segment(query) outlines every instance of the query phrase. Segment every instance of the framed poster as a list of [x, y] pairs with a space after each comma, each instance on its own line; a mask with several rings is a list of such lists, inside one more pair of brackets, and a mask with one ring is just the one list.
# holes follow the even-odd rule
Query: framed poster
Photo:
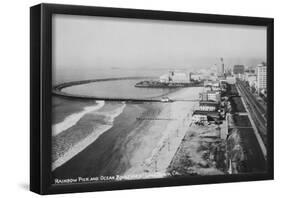
[[141, 10], [82, 6], [47, 4], [42, 4], [31, 7], [31, 37], [31, 132], [30, 189], [36, 193], [45, 194], [139, 188], [261, 180], [273, 179], [273, 19], [265, 18]]

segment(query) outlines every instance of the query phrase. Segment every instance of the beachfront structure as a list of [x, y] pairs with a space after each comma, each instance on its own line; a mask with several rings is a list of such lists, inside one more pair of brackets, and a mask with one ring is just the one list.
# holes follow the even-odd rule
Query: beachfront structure
[[218, 81], [204, 81], [204, 87], [208, 87], [212, 89], [210, 90], [220, 90], [220, 82]]
[[220, 101], [221, 99], [221, 95], [219, 91], [207, 91], [208, 100], [211, 101], [221, 102]]
[[192, 122], [195, 123], [199, 123], [197, 122], [202, 123], [212, 121], [216, 121], [220, 120], [221, 117], [219, 112], [211, 111], [205, 111], [197, 110], [193, 112], [192, 118]]
[[236, 78], [233, 76], [227, 76], [226, 78], [226, 82], [229, 84], [235, 84], [236, 82]]
[[221, 89], [222, 91], [221, 86], [213, 86], [211, 90], [214, 91], [221, 91]]
[[208, 96], [206, 92], [202, 92], [204, 93], [200, 93], [199, 96], [200, 101], [208, 101]]
[[221, 96], [220, 91], [207, 91], [199, 94], [201, 95], [199, 97], [201, 101], [209, 101], [220, 102], [221, 100]]
[[202, 73], [196, 73], [190, 72], [189, 80], [190, 79], [192, 81], [202, 81], [206, 79], [209, 79], [211, 75], [204, 74]]
[[201, 81], [202, 79], [202, 78], [201, 74], [196, 73], [192, 73], [191, 71], [190, 75], [189, 79], [190, 77], [190, 80], [195, 81]]
[[192, 122], [195, 123], [207, 123], [208, 121], [207, 115], [203, 114], [195, 113], [192, 115]]
[[163, 83], [168, 83], [169, 81], [169, 74], [165, 74], [161, 76], [160, 77], [160, 82]]
[[204, 111], [217, 111], [219, 108], [219, 104], [218, 102], [210, 101], [200, 101], [199, 104], [199, 110]]
[[257, 65], [257, 89], [259, 93], [262, 91], [266, 90], [267, 86], [267, 67], [265, 63], [264, 63]]
[[160, 76], [160, 82], [165, 83], [188, 83], [190, 82], [189, 75], [186, 74], [186, 73], [178, 71], [169, 71], [169, 73], [167, 74], [163, 74], [165, 75]]

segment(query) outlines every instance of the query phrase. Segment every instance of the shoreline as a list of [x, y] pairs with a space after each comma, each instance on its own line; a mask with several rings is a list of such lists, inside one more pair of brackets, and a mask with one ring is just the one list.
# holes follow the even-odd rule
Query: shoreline
[[[54, 178], [65, 178], [79, 176], [121, 175], [125, 178], [135, 175], [142, 175], [138, 179], [158, 177], [165, 177], [167, 174], [167, 169], [183, 138], [189, 126], [191, 118], [192, 110], [199, 104], [196, 102], [190, 102], [179, 101], [171, 103], [143, 103], [139, 104], [127, 103], [122, 113], [115, 119], [112, 127], [104, 132], [99, 137], [80, 152], [53, 172]], [[169, 94], [169, 98], [192, 98], [197, 99], [201, 88], [195, 87], [178, 90]], [[163, 118], [171, 118], [174, 120], [138, 120], [137, 117], [153, 116]], [[155, 164], [157, 164], [157, 168], [155, 170]]]

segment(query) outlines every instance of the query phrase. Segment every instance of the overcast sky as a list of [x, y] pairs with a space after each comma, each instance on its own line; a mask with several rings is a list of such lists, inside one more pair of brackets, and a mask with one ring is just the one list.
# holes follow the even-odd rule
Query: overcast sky
[[223, 25], [200, 23], [161, 21], [117, 18], [67, 15], [53, 15], [53, 67], [61, 69], [66, 69], [79, 66], [79, 68], [124, 67], [124, 68], [133, 67], [186, 67], [208, 66], [216, 64], [221, 56], [228, 64], [236, 62], [242, 64], [246, 64], [251, 60], [266, 60], [266, 28], [253, 26]]

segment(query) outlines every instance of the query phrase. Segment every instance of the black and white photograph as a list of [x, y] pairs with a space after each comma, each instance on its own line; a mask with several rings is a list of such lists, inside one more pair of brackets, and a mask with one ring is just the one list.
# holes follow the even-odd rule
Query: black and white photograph
[[281, 153], [280, 134], [281, 100], [281, 66], [281, 39], [281, 13], [278, 1], [216, 0], [209, 1], [159, 0], [46, 0], [42, 2], [34, 0], [1, 1], [1, 29], [0, 33], [1, 65], [1, 162], [0, 197], [38, 198], [41, 194], [61, 198], [70, 196], [74, 198], [183, 198], [187, 197], [196, 198], [271, 198], [281, 193]]
[[52, 14], [52, 123], [51, 164], [52, 183], [56, 185], [65, 184], [114, 182], [120, 181], [219, 175], [229, 175], [263, 173], [267, 173], [267, 140], [268, 136], [267, 123], [267, 26], [159, 20], [61, 14]]

